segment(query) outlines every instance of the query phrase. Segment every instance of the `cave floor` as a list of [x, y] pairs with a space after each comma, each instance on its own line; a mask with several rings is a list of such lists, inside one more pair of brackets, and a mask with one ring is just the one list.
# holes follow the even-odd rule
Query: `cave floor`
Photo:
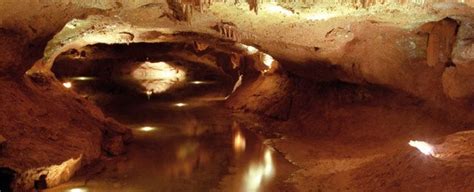
[[[472, 170], [472, 163], [463, 164], [461, 159], [449, 160], [441, 155], [434, 157], [426, 156], [408, 145], [409, 140], [421, 140], [433, 144], [435, 150], [440, 149], [435, 153], [455, 154], [458, 149], [452, 146], [463, 145], [446, 138], [460, 133], [470, 135], [469, 131], [465, 132], [465, 126], [453, 123], [449, 117], [443, 118], [423, 109], [423, 104], [402, 96], [386, 96], [373, 99], [367, 102], [341, 103], [334, 102], [332, 97], [322, 98], [319, 104], [320, 111], [304, 115], [296, 120], [284, 122], [272, 122], [270, 127], [276, 127], [283, 137], [271, 139], [267, 143], [276, 149], [299, 168], [287, 181], [294, 186], [296, 191], [436, 191], [442, 188], [457, 191], [471, 190], [471, 177], [467, 170]], [[448, 182], [445, 173], [450, 173], [453, 182]], [[457, 140], [470, 140], [465, 136], [461, 134]], [[463, 154], [471, 152], [464, 151]]]

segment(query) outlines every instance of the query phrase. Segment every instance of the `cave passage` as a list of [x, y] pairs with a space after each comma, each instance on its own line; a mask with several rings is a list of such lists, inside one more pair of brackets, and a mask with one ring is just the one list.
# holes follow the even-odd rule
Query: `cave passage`
[[[65, 82], [64, 86], [93, 102], [103, 110], [105, 114], [132, 129], [134, 139], [127, 147], [127, 153], [117, 159], [107, 160], [84, 170], [69, 182], [52, 189], [51, 191], [77, 190], [106, 191], [117, 189], [124, 191], [208, 191], [217, 189], [225, 191], [273, 191], [285, 187], [283, 181], [295, 168], [276, 151], [263, 143], [264, 138], [247, 129], [224, 105], [225, 99], [233, 90], [237, 80], [231, 70], [226, 73], [220, 68], [184, 61], [178, 58], [153, 56], [152, 50], [162, 51], [175, 45], [134, 44], [136, 45], [94, 45], [85, 49], [94, 50], [95, 55], [100, 55], [100, 50], [106, 50], [107, 54], [116, 53], [127, 54], [121, 59], [115, 55], [111, 58], [95, 56], [86, 53], [81, 56], [76, 50], [68, 51], [58, 58], [52, 70], [60, 81]], [[130, 50], [142, 50], [134, 53]], [[155, 78], [153, 75], [166, 78]], [[87, 58], [81, 59], [85, 54]]]
[[0, 192], [9, 191], [81, 192], [138, 191], [284, 192], [311, 191], [474, 191], [474, 0], [377, 0], [255, 1], [139, 0], [27, 1], [1, 0], [0, 8]]

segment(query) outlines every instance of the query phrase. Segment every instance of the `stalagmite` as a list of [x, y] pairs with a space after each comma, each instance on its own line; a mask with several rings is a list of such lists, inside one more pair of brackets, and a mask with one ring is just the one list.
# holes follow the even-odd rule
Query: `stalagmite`
[[225, 99], [228, 99], [232, 93], [234, 93], [242, 84], [243, 75], [241, 75], [243, 74], [239, 75], [239, 77], [236, 83], [235, 83], [231, 93], [227, 96], [226, 95]]

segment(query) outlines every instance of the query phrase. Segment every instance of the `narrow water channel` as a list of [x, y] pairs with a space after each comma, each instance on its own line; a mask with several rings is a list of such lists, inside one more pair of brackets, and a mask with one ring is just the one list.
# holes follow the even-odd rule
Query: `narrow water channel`
[[231, 112], [224, 108], [223, 96], [218, 94], [219, 91], [211, 87], [223, 87], [216, 82], [208, 81], [204, 83], [189, 82], [183, 89], [194, 89], [178, 94], [160, 95], [132, 94], [119, 88], [110, 89], [111, 86], [96, 86], [108, 84], [96, 79], [89, 79], [85, 81], [73, 81], [75, 91], [97, 104], [106, 114], [132, 129], [134, 136], [133, 142], [127, 146], [128, 152], [120, 157], [108, 159], [89, 170], [83, 171], [69, 182], [48, 191], [69, 191], [74, 192], [97, 191], [246, 191], [287, 191], [289, 187], [284, 182], [295, 168], [273, 149], [263, 144], [264, 138], [243, 127], [238, 119], [234, 118]]

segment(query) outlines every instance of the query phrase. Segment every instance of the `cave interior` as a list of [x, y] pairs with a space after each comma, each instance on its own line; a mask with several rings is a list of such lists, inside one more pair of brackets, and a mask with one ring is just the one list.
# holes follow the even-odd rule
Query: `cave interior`
[[474, 46], [474, 1], [470, 0], [292, 0], [201, 1], [193, 0], [84, 0], [26, 1], [0, 0], [0, 168], [0, 191], [88, 192], [93, 191], [377, 191], [474, 191]]

